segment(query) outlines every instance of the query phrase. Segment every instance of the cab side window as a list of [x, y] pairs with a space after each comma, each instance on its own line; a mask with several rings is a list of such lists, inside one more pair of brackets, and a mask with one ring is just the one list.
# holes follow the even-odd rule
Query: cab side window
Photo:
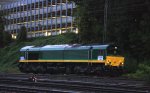
[[116, 46], [113, 47], [109, 47], [107, 50], [108, 55], [118, 55], [119, 53], [118, 47], [114, 47]]
[[99, 52], [99, 56], [103, 56], [105, 58], [107, 55], [107, 51], [105, 50], [100, 50]]

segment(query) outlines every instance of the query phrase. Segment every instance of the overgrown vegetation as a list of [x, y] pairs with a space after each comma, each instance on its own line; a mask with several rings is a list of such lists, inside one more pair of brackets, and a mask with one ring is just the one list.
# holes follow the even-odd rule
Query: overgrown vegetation
[[17, 36], [17, 42], [19, 42], [26, 41], [27, 37], [26, 27], [24, 26], [22, 26]]
[[1, 48], [0, 51], [0, 72], [17, 72], [19, 71], [17, 67], [18, 63], [17, 62], [19, 59], [20, 54], [19, 53], [20, 48], [28, 45], [32, 46], [30, 45], [38, 46], [42, 46], [50, 44], [69, 44], [76, 43], [77, 39], [77, 35], [73, 33], [64, 33], [66, 34], [58, 35], [59, 36], [43, 37], [35, 38], [28, 40], [25, 41], [27, 42], [18, 42], [20, 43], [16, 42], [12, 43], [11, 45], [4, 48]]
[[10, 33], [4, 31], [3, 34], [3, 45], [6, 46], [10, 44], [13, 40], [12, 41], [12, 37]]
[[0, 48], [4, 48], [3, 47], [8, 45], [8, 44], [12, 42], [11, 34], [8, 32], [4, 31], [4, 20], [1, 16], [0, 14]]
[[[138, 68], [135, 73], [129, 74], [127, 76], [138, 79], [142, 79], [148, 81], [146, 83], [150, 84], [150, 65], [148, 64], [142, 63], [143, 64], [139, 64], [138, 67]], [[146, 61], [149, 62], [150, 62], [150, 61]]]

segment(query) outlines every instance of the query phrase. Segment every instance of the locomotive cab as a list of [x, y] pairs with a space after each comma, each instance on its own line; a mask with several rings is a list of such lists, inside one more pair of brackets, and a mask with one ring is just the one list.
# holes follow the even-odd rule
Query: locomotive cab
[[114, 45], [110, 45], [107, 49], [107, 53], [105, 65], [107, 66], [118, 67], [123, 67], [124, 65], [124, 57], [120, 56], [121, 55], [120, 52], [121, 54], [119, 47]]

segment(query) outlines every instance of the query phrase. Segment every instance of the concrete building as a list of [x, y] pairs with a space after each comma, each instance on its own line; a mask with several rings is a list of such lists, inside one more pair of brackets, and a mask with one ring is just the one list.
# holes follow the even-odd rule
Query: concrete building
[[16, 38], [17, 34], [20, 30], [21, 26], [25, 26], [27, 29], [27, 34], [28, 38], [35, 37], [44, 36], [57, 35], [69, 31], [73, 32], [78, 33], [78, 31], [76, 27], [74, 26], [74, 22], [73, 11], [75, 8], [76, 7], [74, 2], [70, 2], [67, 0], [18, 0], [18, 1], [6, 3], [1, 5], [1, 11], [4, 15], [3, 17], [5, 20], [5, 31], [7, 31], [12, 34], [12, 38]]

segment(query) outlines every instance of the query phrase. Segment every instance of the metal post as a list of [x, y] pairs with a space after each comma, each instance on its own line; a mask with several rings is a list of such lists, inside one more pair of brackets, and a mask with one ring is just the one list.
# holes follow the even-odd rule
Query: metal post
[[52, 3], [54, 2], [51, 0], [51, 7], [50, 11], [51, 17], [51, 25], [50, 23], [51, 27], [51, 32], [52, 34], [53, 26], [53, 21], [52, 16], [53, 18], [52, 14], [53, 8]]
[[[30, 13], [30, 32], [32, 33], [32, 0], [29, 2], [31, 2], [30, 7], [30, 11], [29, 9]], [[32, 34], [29, 35], [31, 35], [31, 39], [32, 38]]]
[[28, 14], [29, 13], [28, 10], [29, 3], [28, 5], [28, 0], [27, 1], [27, 3], [26, 7], [27, 5], [26, 10], [27, 16], [26, 16], [27, 28], [27, 34], [29, 29], [28, 28], [28, 22], [29, 24], [28, 17], [29, 17]]
[[55, 0], [55, 10], [56, 8], [55, 13], [55, 35], [57, 35], [57, 0]]
[[42, 2], [42, 36], [44, 36], [43, 25], [44, 27], [44, 0]]
[[9, 24], [8, 23], [8, 5], [6, 5], [6, 17], [7, 21], [6, 22], [6, 28], [7, 26], [6, 30], [7, 29], [6, 31], [8, 31]]
[[36, 2], [34, 0], [33, 4], [34, 2], [34, 16], [33, 14], [34, 18], [34, 37], [36, 37]]
[[14, 8], [14, 1], [13, 4], [13, 14], [12, 12], [13, 16], [13, 33], [12, 33], [14, 36], [14, 23], [15, 25], [14, 18], [15, 20], [14, 16], [15, 12], [14, 14], [15, 11], [14, 10], [15, 6]]
[[[23, 4], [23, 24], [24, 22], [25, 13], [24, 10], [25, 12], [24, 6], [26, 5]], [[22, 2], [25, 3], [25, 1]]]
[[[18, 22], [18, 3], [17, 1], [16, 12], [17, 16], [16, 21], [16, 25]], [[18, 26], [17, 24], [16, 33], [16, 37], [18, 34]]]
[[[38, 9], [39, 7], [38, 11], [39, 9], [38, 13], [39, 11], [38, 16], [38, 31], [40, 31], [40, 24], [39, 26], [40, 22], [39, 19], [40, 21], [40, 0], [38, 0]], [[40, 36], [39, 32], [38, 35], [39, 36]]]
[[60, 10], [60, 30], [61, 32], [59, 33], [62, 33], [62, 0], [60, 0], [61, 9]]
[[9, 20], [10, 30], [9, 29], [8, 33], [11, 33], [12, 27], [10, 19], [11, 21], [11, 3], [9, 6], [9, 12], [8, 10], [9, 14], [8, 12], [9, 16]]
[[46, 17], [46, 29], [47, 33], [46, 36], [48, 36], [48, 0], [46, 0], [46, 10], [47, 8]]
[[104, 25], [103, 38], [103, 44], [106, 43], [106, 39], [108, 38], [106, 38], [107, 30], [107, 22], [108, 10], [108, 0], [105, 0], [104, 15]]
[[[21, 1], [19, 1], [19, 24], [21, 24], [21, 11], [22, 13], [21, 8]], [[19, 31], [21, 31], [21, 25], [19, 28]]]
[[68, 13], [67, 15], [68, 11], [68, 0], [66, 0], [66, 31], [67, 33], [68, 21]]

